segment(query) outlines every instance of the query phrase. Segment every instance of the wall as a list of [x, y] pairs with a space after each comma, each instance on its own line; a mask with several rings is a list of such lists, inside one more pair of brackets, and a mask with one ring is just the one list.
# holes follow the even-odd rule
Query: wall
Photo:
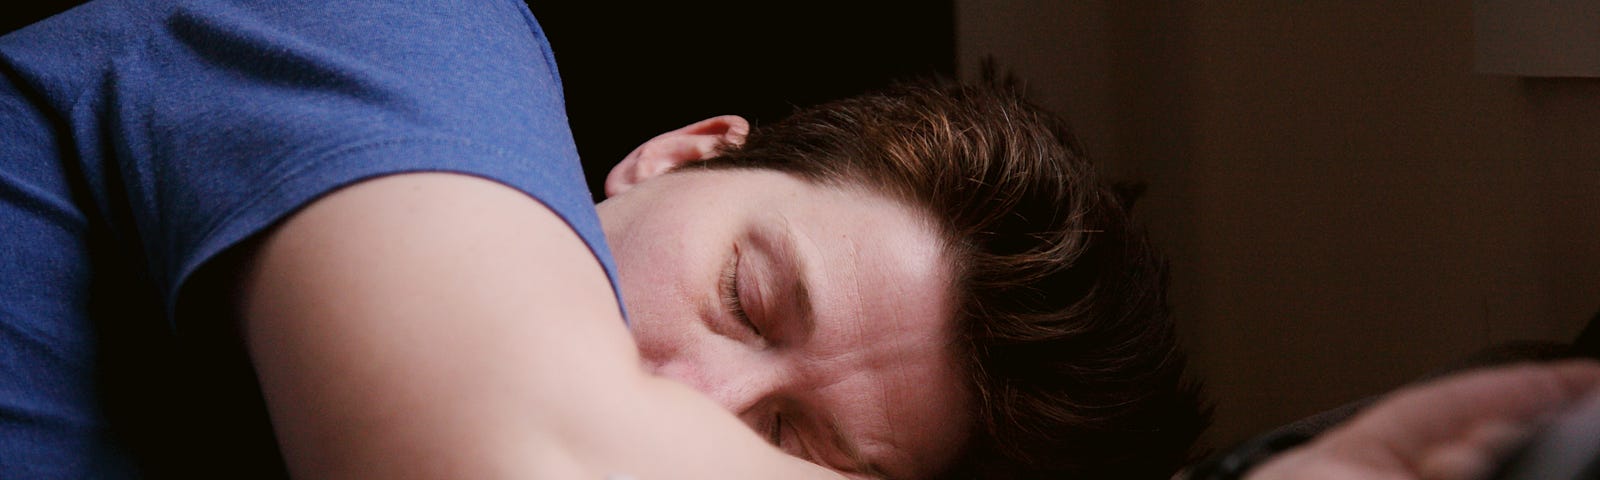
[[1111, 177], [1147, 180], [1151, 189], [1137, 209], [1174, 262], [1173, 303], [1189, 347], [1218, 404], [1217, 424], [1207, 442], [1222, 446], [1296, 418], [1394, 387], [1488, 346], [1515, 340], [1570, 340], [1600, 305], [1600, 79], [1531, 79], [1473, 74], [1472, 2], [1223, 2], [958, 0], [958, 66], [971, 76], [982, 57], [991, 56], [1026, 80], [1036, 99], [1067, 116]]

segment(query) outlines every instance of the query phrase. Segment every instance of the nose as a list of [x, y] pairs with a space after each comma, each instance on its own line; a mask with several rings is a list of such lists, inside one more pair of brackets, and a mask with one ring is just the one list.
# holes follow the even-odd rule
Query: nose
[[782, 390], [784, 383], [782, 369], [774, 361], [730, 356], [719, 358], [708, 358], [703, 356], [698, 358], [676, 358], [654, 365], [655, 374], [673, 379], [689, 386], [706, 395], [729, 411], [749, 421], [753, 411]]

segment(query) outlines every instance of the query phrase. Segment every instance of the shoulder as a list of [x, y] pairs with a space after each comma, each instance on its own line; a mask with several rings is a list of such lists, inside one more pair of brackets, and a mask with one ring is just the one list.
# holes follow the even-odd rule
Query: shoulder
[[[566, 404], [551, 395], [608, 396], [630, 384], [637, 363], [604, 274], [577, 235], [555, 214], [516, 190], [477, 177], [427, 172], [386, 177], [355, 184], [320, 199], [273, 229], [246, 254], [237, 277], [238, 307], [243, 334], [291, 472], [313, 476], [350, 469], [385, 478], [407, 478], [415, 468], [447, 477], [479, 477], [488, 473], [474, 468], [503, 467], [511, 448], [560, 443], [548, 433]], [[384, 462], [397, 452], [435, 452], [404, 462]]]
[[337, 192], [294, 215], [259, 243], [239, 280], [244, 335], [292, 473], [311, 477], [474, 478], [515, 473], [534, 478], [553, 475], [594, 477], [610, 473], [646, 473], [664, 478], [830, 478], [831, 473], [778, 452], [716, 404], [684, 386], [646, 374], [621, 320], [604, 273], [579, 238], [554, 213], [513, 189], [476, 178], [446, 174], [414, 174], [371, 180]]

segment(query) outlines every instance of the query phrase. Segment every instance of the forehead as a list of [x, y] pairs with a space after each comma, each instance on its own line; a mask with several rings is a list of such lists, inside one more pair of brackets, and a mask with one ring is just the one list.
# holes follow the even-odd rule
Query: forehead
[[839, 426], [839, 434], [857, 445], [864, 457], [888, 472], [918, 477], [954, 454], [965, 430], [966, 396], [951, 346], [953, 338], [952, 273], [945, 245], [925, 215], [867, 190], [809, 185], [784, 195], [790, 200], [755, 217], [753, 232], [779, 257], [788, 257], [809, 292], [816, 324], [815, 333], [798, 353], [805, 358], [803, 371], [817, 387], [809, 398]]

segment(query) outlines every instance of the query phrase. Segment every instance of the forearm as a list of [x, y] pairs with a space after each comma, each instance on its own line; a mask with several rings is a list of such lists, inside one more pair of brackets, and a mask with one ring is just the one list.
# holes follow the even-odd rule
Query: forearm
[[1245, 477], [1252, 480], [1373, 478], [1403, 480], [1485, 478], [1538, 427], [1543, 418], [1557, 414], [1593, 392], [1600, 383], [1600, 366], [1588, 361], [1544, 364], [1525, 364], [1462, 373], [1403, 389], [1385, 398], [1350, 421], [1306, 444], [1270, 459]]
[[689, 389], [644, 373], [599, 265], [560, 219], [520, 193], [476, 178], [433, 174], [377, 179], [336, 193], [295, 215], [262, 242], [241, 283], [244, 331], [287, 462], [296, 478], [600, 478], [614, 472], [650, 478], [776, 478], [827, 474], [773, 450], [722, 409]]

